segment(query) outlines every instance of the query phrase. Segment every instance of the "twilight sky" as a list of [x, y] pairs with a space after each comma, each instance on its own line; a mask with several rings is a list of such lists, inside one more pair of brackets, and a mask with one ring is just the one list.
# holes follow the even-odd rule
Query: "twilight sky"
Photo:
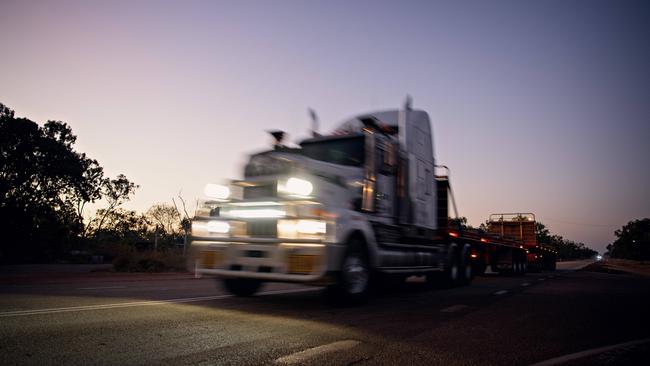
[[461, 214], [476, 226], [494, 212], [532, 211], [556, 233], [601, 250], [613, 239], [613, 231], [633, 218], [650, 217], [650, 3], [646, 1], [404, 1], [400, 2], [328, 1], [176, 1], [0, 1], [0, 100], [19, 115], [42, 123], [49, 119], [66, 120], [78, 136], [77, 149], [95, 157], [111, 176], [122, 173], [142, 186], [128, 208], [144, 211], [155, 202], [168, 202], [181, 190], [189, 202], [200, 196], [205, 183], [240, 177], [245, 154], [270, 146], [265, 129], [280, 128], [289, 132], [293, 141], [306, 136], [309, 125], [307, 107], [316, 108], [325, 132], [351, 115], [401, 106], [407, 93], [413, 96], [415, 108], [427, 110], [433, 119], [436, 159], [452, 168], [452, 182]]

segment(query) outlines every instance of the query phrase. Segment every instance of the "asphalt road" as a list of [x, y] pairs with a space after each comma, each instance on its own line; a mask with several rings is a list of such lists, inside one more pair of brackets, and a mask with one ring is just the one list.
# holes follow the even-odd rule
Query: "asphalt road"
[[[559, 271], [515, 277], [488, 275], [477, 278], [471, 286], [446, 290], [430, 290], [417, 283], [408, 283], [375, 296], [365, 306], [342, 308], [326, 303], [319, 289], [275, 283], [264, 288], [261, 295], [250, 298], [231, 298], [209, 278], [195, 279], [185, 275], [87, 275], [35, 277], [0, 281], [0, 364], [75, 365], [161, 364], [166, 365], [323, 365], [528, 365], [537, 363], [570, 365], [643, 364], [650, 356], [650, 278], [631, 275], [576, 271], [584, 262], [560, 263]], [[623, 343], [624, 345], [589, 351]]]

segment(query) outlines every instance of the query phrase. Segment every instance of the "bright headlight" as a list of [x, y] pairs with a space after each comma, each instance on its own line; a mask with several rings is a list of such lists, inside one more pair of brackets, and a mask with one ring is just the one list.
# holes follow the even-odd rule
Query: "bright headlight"
[[192, 221], [192, 229], [191, 231], [193, 236], [202, 237], [213, 236], [222, 237], [227, 236], [230, 230], [230, 224], [225, 221]]
[[282, 238], [287, 238], [289, 239], [303, 237], [304, 235], [311, 236], [326, 234], [326, 222], [319, 220], [279, 220], [277, 226], [278, 236]]
[[222, 221], [212, 221], [208, 222], [207, 227], [208, 232], [213, 233], [225, 234], [229, 232], [230, 230], [230, 226], [228, 222]]
[[278, 189], [286, 193], [301, 196], [307, 196], [311, 194], [313, 190], [313, 186], [311, 182], [303, 179], [292, 177], [287, 180], [285, 184], [280, 186]]
[[213, 184], [207, 184], [204, 189], [204, 194], [208, 197], [223, 200], [227, 199], [230, 195], [230, 191], [229, 187], [223, 185]]

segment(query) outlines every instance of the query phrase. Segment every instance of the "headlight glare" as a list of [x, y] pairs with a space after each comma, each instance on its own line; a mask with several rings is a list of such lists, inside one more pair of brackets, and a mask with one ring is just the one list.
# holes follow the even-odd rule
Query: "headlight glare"
[[306, 180], [298, 178], [290, 177], [284, 184], [279, 186], [278, 189], [286, 193], [299, 196], [308, 196], [312, 193], [313, 189], [313, 184]]
[[228, 222], [222, 221], [209, 221], [207, 225], [207, 229], [209, 233], [213, 233], [224, 234], [228, 233], [230, 230], [230, 226]]
[[319, 220], [279, 220], [277, 226], [278, 236], [281, 238], [291, 239], [310, 238], [315, 238], [322, 237], [326, 232], [326, 222]]
[[216, 199], [221, 200], [225, 200], [229, 198], [230, 194], [230, 190], [228, 186], [221, 185], [217, 184], [210, 184], [212, 183], [206, 185], [204, 189], [204, 193], [207, 197]]

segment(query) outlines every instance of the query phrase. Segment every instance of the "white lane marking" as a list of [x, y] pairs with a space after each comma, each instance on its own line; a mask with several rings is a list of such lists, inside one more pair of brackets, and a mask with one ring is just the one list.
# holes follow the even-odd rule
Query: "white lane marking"
[[509, 292], [508, 290], [501, 290], [496, 292], [495, 291], [494, 295], [501, 295], [505, 294]]
[[303, 363], [310, 359], [322, 354], [347, 350], [356, 346], [361, 342], [353, 340], [343, 340], [305, 350], [281, 357], [275, 360], [275, 363], [290, 365]]
[[[180, 298], [164, 300], [152, 300], [133, 302], [77, 306], [71, 307], [53, 308], [0, 312], [0, 317], [13, 317], [29, 315], [52, 314], [57, 313], [81, 311], [96, 310], [131, 307], [142, 306], [151, 306], [205, 301], [223, 299], [233, 297], [233, 295], [221, 295], [186, 298]], [[262, 292], [257, 295], [262, 296], [266, 295], [283, 294], [315, 291], [319, 288], [307, 288], [303, 289], [277, 290]]]
[[543, 281], [546, 279], [544, 278], [539, 278], [538, 281]]
[[642, 344], [650, 342], [650, 337], [645, 339], [637, 340], [603, 347], [591, 349], [571, 354], [561, 356], [543, 361], [530, 365], [531, 366], [550, 366], [562, 364], [570, 361], [586, 357], [593, 355], [602, 353], [621, 348]]
[[127, 288], [127, 286], [107, 286], [105, 287], [94, 287], [78, 288], [78, 290], [95, 290], [112, 289], [120, 289]]
[[530, 283], [526, 282], [527, 283], [522, 283], [521, 285], [522, 287], [526, 287], [530, 285]]
[[448, 313], [460, 311], [465, 309], [469, 307], [467, 305], [459, 304], [458, 305], [454, 305], [446, 308], [444, 308], [439, 311]]

